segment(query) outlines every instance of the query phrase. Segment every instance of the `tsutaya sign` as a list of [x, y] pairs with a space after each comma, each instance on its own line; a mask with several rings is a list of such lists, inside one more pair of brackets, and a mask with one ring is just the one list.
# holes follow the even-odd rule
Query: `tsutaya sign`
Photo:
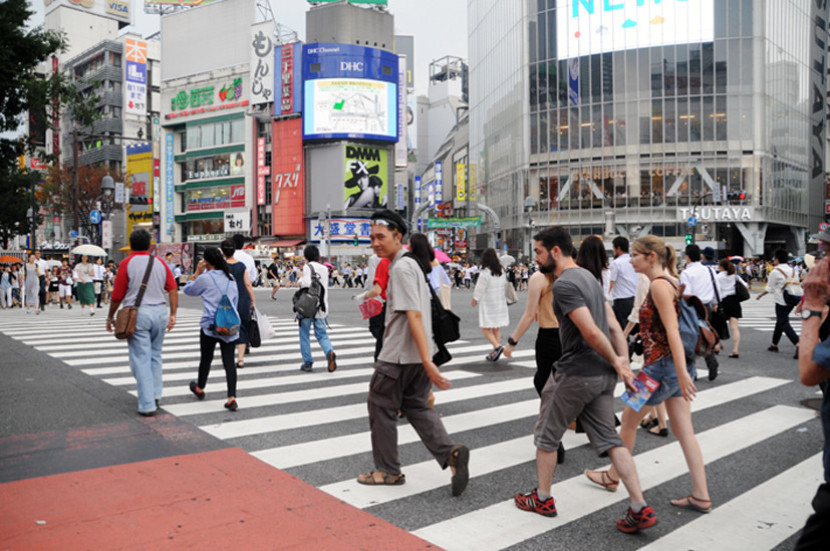
[[701, 221], [721, 221], [750, 222], [754, 220], [754, 208], [750, 207], [716, 206], [701, 206], [694, 209], [694, 214], [692, 213], [693, 209], [690, 207], [681, 207], [677, 209], [679, 216], [679, 220], [686, 221], [692, 216]]

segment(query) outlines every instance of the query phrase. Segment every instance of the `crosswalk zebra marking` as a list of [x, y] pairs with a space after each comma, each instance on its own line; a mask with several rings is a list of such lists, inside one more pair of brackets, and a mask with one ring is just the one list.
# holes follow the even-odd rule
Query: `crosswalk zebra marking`
[[[503, 549], [562, 526], [623, 500], [611, 493], [601, 490], [580, 475], [554, 484], [552, 493], [557, 500], [558, 515], [554, 520], [518, 510], [511, 499], [412, 531], [415, 535], [447, 550], [475, 548], [485, 550]], [[712, 463], [814, 418], [815, 414], [811, 410], [786, 406], [774, 406], [767, 409], [738, 419], [697, 435], [706, 463]], [[657, 486], [679, 476], [687, 475], [688, 471], [679, 443], [674, 442], [634, 456], [643, 491]], [[349, 486], [333, 485], [321, 488], [350, 504], [354, 501], [365, 502], [367, 498], [360, 499], [366, 492], [353, 483]], [[446, 477], [438, 478], [434, 464], [431, 469], [423, 474], [431, 477], [429, 482], [417, 482], [434, 488], [447, 483]], [[487, 448], [471, 453], [471, 469], [479, 455], [486, 457]], [[532, 461], [535, 454], [531, 441], [525, 453], [528, 461]], [[669, 505], [658, 505], [657, 514], [667, 514]], [[805, 502], [811, 499], [809, 494], [800, 496]], [[717, 508], [710, 514], [721, 515]], [[535, 482], [528, 480], [528, 490]], [[413, 471], [408, 465], [403, 472]], [[416, 480], [408, 478], [407, 485]]]
[[[822, 482], [821, 469], [822, 454], [818, 453], [784, 472], [725, 503], [716, 509], [717, 514], [704, 515], [680, 527], [641, 549], [641, 551], [655, 551], [663, 549], [686, 549], [694, 542], [695, 547], [701, 549], [717, 549], [721, 551], [743, 551], [749, 549], [771, 549], [802, 528], [808, 517], [813, 511], [808, 496], [812, 496]], [[770, 497], [774, 497], [774, 507], [770, 507]]]

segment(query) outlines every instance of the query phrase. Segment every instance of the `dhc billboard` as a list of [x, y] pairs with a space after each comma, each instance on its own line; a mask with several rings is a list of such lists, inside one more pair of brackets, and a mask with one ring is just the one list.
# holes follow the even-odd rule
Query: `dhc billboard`
[[379, 49], [346, 44], [326, 43], [312, 43], [303, 46], [302, 66], [303, 88], [303, 140], [347, 138], [396, 142], [398, 138], [398, 59], [395, 54]]

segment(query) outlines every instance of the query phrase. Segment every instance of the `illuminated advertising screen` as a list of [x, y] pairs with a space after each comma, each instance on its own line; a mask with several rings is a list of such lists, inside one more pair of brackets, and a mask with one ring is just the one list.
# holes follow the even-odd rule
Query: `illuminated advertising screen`
[[657, 46], [712, 41], [714, 37], [714, 0], [556, 0], [557, 54], [559, 59], [564, 59], [607, 52]]
[[393, 142], [398, 141], [398, 59], [395, 54], [379, 49], [343, 44], [314, 43], [303, 46], [303, 136], [304, 140], [343, 138], [378, 140]]

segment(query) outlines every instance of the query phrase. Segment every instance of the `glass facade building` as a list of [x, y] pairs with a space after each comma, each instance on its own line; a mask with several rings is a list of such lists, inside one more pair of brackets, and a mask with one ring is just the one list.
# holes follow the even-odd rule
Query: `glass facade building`
[[732, 254], [757, 256], [783, 246], [795, 254], [804, 252], [806, 234], [814, 232], [824, 217], [825, 156], [827, 3], [803, 0], [468, 0], [470, 75], [470, 162], [478, 167], [479, 195], [501, 216], [502, 241], [520, 252], [532, 219], [537, 226], [567, 225], [577, 242], [589, 234], [660, 235], [676, 246], [685, 245], [685, 234]]

